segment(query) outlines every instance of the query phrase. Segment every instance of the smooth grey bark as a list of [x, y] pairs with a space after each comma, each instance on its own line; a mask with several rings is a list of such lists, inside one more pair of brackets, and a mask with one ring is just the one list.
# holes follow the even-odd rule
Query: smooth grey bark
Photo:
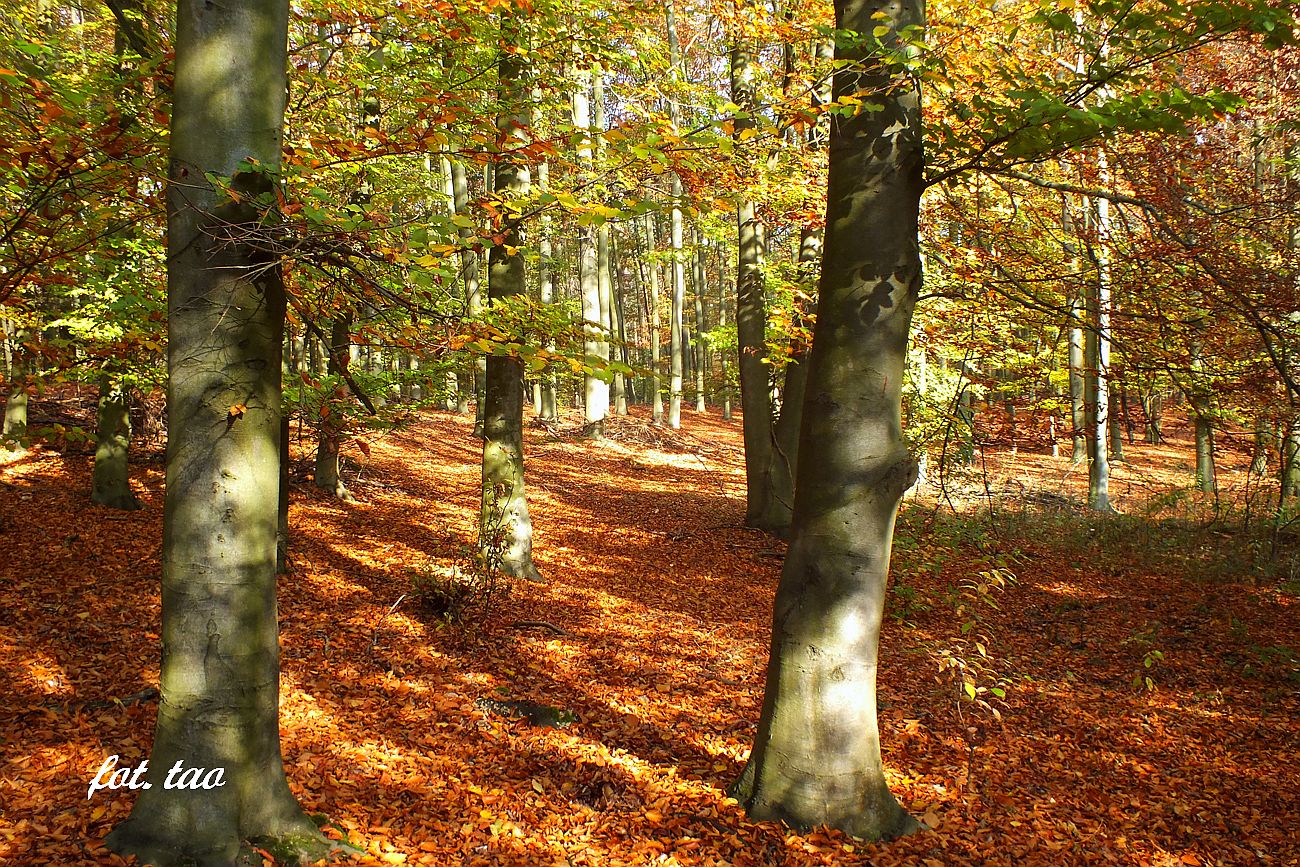
[[130, 488], [128, 455], [131, 435], [129, 392], [124, 389], [120, 380], [105, 375], [100, 379], [97, 419], [97, 437], [92, 476], [91, 502], [123, 510], [137, 510], [142, 506]]
[[[652, 419], [656, 423], [662, 423], [664, 411], [660, 365], [660, 353], [662, 326], [659, 300], [660, 292], [659, 266], [652, 258], [648, 266], [648, 281], [650, 297], [650, 333], [651, 397]], [[655, 250], [657, 242], [656, 222], [653, 213], [647, 213], [644, 218], [644, 225], [647, 256], [651, 257]]]
[[288, 574], [288, 553], [290, 541], [289, 508], [289, 471], [291, 460], [289, 443], [290, 439], [290, 421], [289, 416], [286, 411], [281, 417], [279, 452], [280, 465], [279, 470], [277, 508], [276, 563], [276, 575]]
[[[462, 247], [461, 256], [462, 266], [461, 270], [465, 296], [467, 313], [472, 317], [479, 316], [483, 306], [479, 275], [480, 267], [478, 250], [469, 245], [474, 230], [467, 226], [459, 226], [458, 233]], [[476, 410], [473, 436], [483, 437], [484, 392], [486, 373], [486, 359], [478, 353], [467, 372], [472, 381], [471, 385], [475, 396]], [[469, 210], [468, 178], [464, 165], [459, 160], [449, 159], [453, 195], [452, 206], [455, 214], [467, 214]]]
[[1085, 395], [1084, 348], [1085, 343], [1083, 325], [1084, 301], [1080, 292], [1071, 296], [1068, 311], [1068, 359], [1072, 448], [1071, 453], [1071, 466], [1082, 466], [1087, 460], [1087, 439], [1086, 435], [1087, 419]]
[[1140, 399], [1146, 420], [1144, 428], [1144, 441], [1149, 444], [1159, 444], [1163, 442], [1161, 426], [1164, 397], [1163, 391], [1158, 390], [1145, 391], [1140, 395]]
[[680, 203], [685, 193], [680, 178], [674, 174], [671, 180], [671, 193], [672, 197], [670, 242], [672, 254], [671, 275], [670, 348], [668, 426], [673, 429], [680, 429], [685, 358], [685, 342], [683, 338], [683, 313], [685, 288], [684, 235], [683, 214]]
[[[602, 289], [598, 232], [592, 225], [578, 226], [578, 278], [584, 324], [584, 354], [593, 357], [600, 357], [603, 343], [602, 324]], [[578, 150], [578, 162], [584, 171], [591, 172], [594, 166], [590, 91], [591, 75], [588, 70], [580, 69], [575, 72], [572, 96], [572, 123], [582, 137]], [[609, 384], [589, 372], [584, 377], [583, 397], [585, 430], [589, 437], [598, 438], [603, 437], [603, 426], [609, 407]]]
[[[832, 120], [825, 245], [813, 345], [810, 356], [791, 540], [777, 594], [763, 709], [749, 764], [734, 790], [753, 819], [779, 819], [801, 830], [824, 824], [869, 840], [893, 838], [921, 827], [900, 806], [886, 785], [879, 744], [876, 689], [878, 647], [894, 523], [901, 497], [918, 472], [901, 431], [901, 390], [911, 316], [922, 285], [918, 229], [923, 164], [919, 86], [904, 70], [868, 50], [863, 42], [843, 40], [837, 48], [836, 97], [866, 92], [881, 109]], [[899, 29], [924, 23], [919, 0], [835, 0], [836, 28], [864, 33], [886, 24], [885, 46], [897, 46]]]
[[[762, 227], [753, 201], [741, 200], [737, 206], [737, 244], [736, 316], [739, 382], [742, 412], [742, 430], [746, 468], [746, 525], [774, 532], [783, 532], [790, 525], [790, 506], [780, 504], [773, 479], [774, 461], [770, 368], [763, 360], [766, 354], [766, 289], [762, 269], [763, 246]], [[730, 51], [730, 84], [732, 101], [747, 114], [755, 102], [751, 48], [744, 40], [737, 40]], [[755, 123], [748, 117], [739, 117], [734, 122], [735, 135], [739, 137]]]
[[1262, 413], [1257, 413], [1254, 422], [1254, 438], [1252, 458], [1248, 474], [1262, 478], [1268, 472], [1269, 456], [1274, 444], [1273, 425], [1269, 418]]
[[1283, 500], [1300, 497], [1300, 419], [1292, 418], [1285, 435], [1282, 440], [1282, 450], [1280, 466], [1281, 495]]
[[705, 351], [702, 336], [706, 329], [703, 299], [706, 286], [706, 272], [702, 239], [697, 229], [695, 236], [696, 247], [694, 259], [694, 271], [693, 298], [695, 333], [693, 363], [695, 378], [695, 412], [702, 412], [706, 411], [705, 382]]
[[[549, 213], [543, 213], [540, 220], [540, 230], [538, 263], [540, 300], [542, 304], [554, 304], [556, 299], [552, 268], [553, 249], [551, 219]], [[541, 384], [541, 401], [538, 415], [542, 420], [554, 421], [558, 419], [558, 411], [554, 373], [549, 370], [543, 373]], [[538, 164], [538, 181], [543, 191], [549, 190], [549, 166], [545, 160]], [[552, 353], [555, 349], [554, 344], [548, 342], [545, 348]]]
[[[684, 293], [685, 289], [683, 220], [682, 203], [684, 196], [683, 184], [679, 175], [672, 173], [671, 180], [670, 244], [672, 253], [671, 268], [670, 349], [668, 426], [673, 429], [680, 428], [684, 360], [682, 354], [685, 348], [682, 337]], [[676, 85], [682, 78], [682, 56], [676, 25], [674, 0], [664, 0], [666, 35], [669, 52], [669, 70], [672, 83]], [[679, 120], [676, 98], [669, 101], [669, 117], [675, 128]]]
[[12, 454], [19, 454], [26, 450], [24, 442], [27, 435], [28, 418], [27, 369], [27, 351], [24, 345], [29, 335], [25, 329], [16, 329], [13, 337], [9, 370], [8, 392], [6, 397], [3, 427], [0, 431], [0, 451], [7, 451]]
[[[484, 424], [484, 441], [479, 543], [486, 561], [497, 566], [506, 576], [541, 582], [542, 578], [532, 561], [532, 524], [525, 492], [522, 418], [524, 399], [523, 361], [518, 357], [493, 354], [487, 358]], [[529, 122], [527, 111], [518, 107], [523, 101], [525, 68], [522, 55], [506, 49], [518, 45], [518, 22], [509, 15], [502, 15], [502, 49], [498, 56], [499, 99], [503, 107], [497, 123], [503, 141], [519, 142]], [[489, 250], [488, 292], [491, 303], [527, 293], [521, 234], [516, 216], [509, 211], [494, 233], [499, 239]], [[528, 197], [531, 176], [525, 163], [507, 149], [497, 156], [494, 175], [495, 192], [509, 201]]]
[[[162, 630], [161, 697], [149, 765], [151, 788], [142, 791], [129, 816], [104, 841], [111, 850], [162, 867], [184, 864], [221, 867], [256, 857], [249, 843], [283, 853], [285, 860], [321, 858], [331, 847], [301, 809], [288, 787], [281, 758], [278, 721], [279, 648], [276, 609], [276, 491], [280, 449], [281, 359], [286, 301], [279, 266], [248, 241], [261, 222], [250, 203], [272, 188], [269, 175], [240, 171], [250, 156], [272, 173], [279, 168], [286, 83], [287, 0], [179, 0], [168, 189], [168, 453], [162, 553]], [[224, 786], [212, 789], [165, 788], [163, 777], [180, 761], [186, 767], [223, 768]], [[237, 204], [207, 182], [208, 173], [230, 178], [243, 196]]]
[[1191, 354], [1191, 381], [1184, 390], [1190, 406], [1194, 430], [1195, 452], [1195, 487], [1202, 492], [1212, 492], [1218, 489], [1214, 463], [1214, 443], [1212, 409], [1212, 397], [1209, 386], [1203, 381], [1206, 374], [1204, 357], [1203, 336], [1208, 324], [1203, 317], [1192, 321]]
[[[341, 416], [337, 409], [331, 410], [327, 401], [323, 410], [328, 413], [321, 419], [321, 426], [315, 460], [314, 484], [320, 489], [328, 492], [345, 501], [352, 501], [353, 497], [344, 484], [340, 472], [340, 453], [342, 441], [343, 424]], [[327, 373], [332, 376], [341, 376], [351, 363], [351, 335], [352, 316], [350, 308], [338, 312], [332, 322], [330, 335], [331, 345], [328, 352]], [[346, 391], [341, 386], [336, 393], [340, 400], [349, 400]]]
[[[610, 350], [610, 358], [628, 366], [626, 335], [624, 319], [624, 309], [623, 272], [620, 266], [620, 246], [611, 242], [610, 254], [612, 263], [612, 278], [610, 304], [610, 321], [611, 335], [617, 343]], [[628, 416], [628, 379], [621, 371], [615, 373], [612, 380], [613, 409], [616, 415]]]
[[1109, 431], [1108, 444], [1110, 461], [1120, 463], [1125, 461], [1123, 446], [1123, 439], [1122, 420], [1120, 414], [1114, 408], [1121, 405], [1112, 382], [1108, 390], [1110, 411], [1109, 416]]
[[1208, 414], [1202, 414], [1194, 409], [1193, 416], [1196, 460], [1195, 481], [1197, 489], [1203, 492], [1212, 493], [1217, 487], [1214, 457], [1214, 432]]

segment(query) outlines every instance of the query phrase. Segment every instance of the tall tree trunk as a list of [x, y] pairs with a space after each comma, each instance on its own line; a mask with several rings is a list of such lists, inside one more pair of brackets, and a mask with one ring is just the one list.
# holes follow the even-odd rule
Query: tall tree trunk
[[1292, 417], [1282, 440], [1282, 452], [1280, 466], [1280, 478], [1283, 500], [1300, 497], [1300, 419]]
[[[603, 344], [599, 237], [594, 226], [578, 226], [578, 268], [584, 330], [584, 354], [600, 358]], [[590, 98], [590, 71], [580, 69], [575, 75], [572, 103], [573, 124], [583, 138], [578, 150], [578, 163], [589, 173], [593, 168], [591, 103]], [[585, 427], [588, 437], [599, 438], [603, 436], [603, 427], [609, 404], [609, 386], [603, 379], [589, 373], [584, 378]]]
[[[1095, 351], [1093, 357], [1090, 400], [1094, 415], [1088, 432], [1092, 451], [1089, 464], [1089, 508], [1094, 511], [1105, 512], [1113, 511], [1109, 501], [1109, 395], [1111, 340], [1111, 281], [1109, 257], [1109, 200], [1100, 197], [1096, 202], [1098, 238], [1096, 253], [1097, 275], [1094, 300], [1095, 332], [1092, 336]], [[1099, 156], [1103, 177], [1106, 176], [1104, 153]]]
[[[276, 497], [281, 425], [281, 358], [286, 301], [278, 264], [244, 239], [257, 233], [261, 215], [249, 203], [269, 193], [279, 165], [285, 93], [288, 2], [179, 0], [177, 20], [168, 202], [168, 455], [162, 553], [162, 624], [161, 699], [149, 762], [151, 787], [142, 791], [130, 814], [104, 841], [112, 850], [161, 867], [180, 864], [225, 865], [260, 859], [250, 844], [311, 860], [322, 857], [330, 846], [302, 811], [287, 784], [282, 762], [278, 721], [279, 648], [276, 609]], [[163, 786], [163, 776], [180, 766], [221, 769], [224, 785], [206, 790]], [[230, 177], [242, 200], [234, 202], [204, 180], [211, 175]], [[241, 171], [241, 163], [252, 156], [268, 173]]]
[[1255, 415], [1254, 426], [1254, 442], [1252, 458], [1249, 470], [1250, 475], [1262, 478], [1267, 474], [1270, 453], [1273, 449], [1273, 425], [1271, 421], [1262, 411]]
[[[523, 440], [523, 363], [519, 357], [494, 355], [487, 357], [482, 492], [479, 541], [486, 562], [497, 565], [509, 577], [538, 581], [543, 580], [532, 562], [532, 524], [525, 492]], [[499, 101], [502, 107], [497, 125], [503, 142], [526, 144], [523, 131], [529, 127], [528, 111], [521, 107], [524, 95], [524, 55], [509, 49], [519, 46], [519, 22], [509, 14], [501, 15], [502, 49], [498, 58]], [[493, 232], [501, 239], [489, 251], [488, 293], [491, 303], [526, 294], [525, 262], [516, 210], [508, 205], [502, 222]], [[510, 149], [498, 155], [494, 175], [496, 193], [511, 203], [528, 197], [531, 181], [528, 168]]]
[[7, 451], [12, 454], [19, 454], [26, 450], [25, 442], [27, 434], [28, 412], [27, 373], [27, 358], [28, 352], [25, 345], [30, 333], [25, 329], [19, 328], [14, 330], [10, 360], [8, 390], [6, 399], [3, 426], [0, 437], [0, 453]]
[[97, 419], [97, 442], [93, 468], [91, 501], [124, 511], [140, 509], [141, 505], [130, 488], [128, 454], [131, 436], [129, 392], [123, 388], [122, 383], [106, 374], [101, 377]]
[[1121, 463], [1125, 462], [1123, 443], [1122, 419], [1120, 414], [1116, 409], [1120, 404], [1113, 381], [1108, 389], [1110, 410], [1109, 415], [1109, 436], [1108, 440], [1110, 460], [1116, 463]]
[[1087, 421], [1085, 393], [1085, 339], [1083, 327], [1084, 303], [1081, 293], [1075, 293], [1070, 300], [1068, 318], [1069, 343], [1068, 354], [1069, 382], [1072, 435], [1071, 467], [1083, 466], [1087, 460], [1087, 440], [1086, 433]]
[[[779, 532], [789, 526], [789, 507], [784, 508], [774, 495], [773, 472], [773, 431], [770, 370], [763, 360], [766, 355], [766, 297], [762, 266], [762, 227], [753, 201], [741, 200], [737, 207], [738, 252], [737, 263], [737, 308], [736, 313], [738, 360], [742, 413], [742, 429], [746, 466], [746, 522], [748, 526]], [[733, 103], [746, 112], [755, 103], [751, 49], [744, 40], [736, 40], [730, 54], [730, 84]], [[735, 133], [738, 138], [754, 123], [746, 117], [735, 120]]]
[[276, 564], [276, 575], [288, 574], [288, 553], [290, 541], [289, 508], [289, 473], [291, 461], [290, 448], [290, 420], [288, 412], [283, 412], [281, 418], [279, 452], [280, 458], [277, 505]]
[[[611, 272], [612, 279], [610, 305], [610, 319], [611, 335], [615, 342], [610, 351], [610, 358], [626, 366], [628, 362], [624, 310], [623, 272], [620, 266], [622, 251], [618, 245], [612, 243], [610, 252], [612, 264]], [[612, 380], [613, 405], [615, 414], [621, 416], [628, 416], [628, 403], [627, 399], [628, 381], [622, 371], [616, 371]]]
[[680, 429], [682, 394], [683, 388], [685, 343], [683, 339], [683, 313], [685, 288], [683, 218], [681, 204], [684, 193], [681, 179], [674, 174], [671, 181], [671, 192], [673, 203], [671, 211], [671, 247], [672, 251], [670, 327], [670, 359], [668, 424], [671, 429]]
[[[480, 283], [480, 263], [478, 250], [469, 245], [474, 233], [472, 227], [460, 226], [458, 232], [462, 246], [461, 257], [462, 266], [461, 272], [468, 316], [473, 317], [480, 315], [483, 307]], [[486, 372], [486, 358], [480, 354], [476, 354], [467, 374], [470, 379], [476, 402], [475, 422], [473, 436], [483, 437], [484, 395]], [[469, 212], [469, 199], [468, 178], [464, 165], [458, 160], [451, 159], [449, 163], [452, 185], [454, 213], [464, 215]]]
[[652, 419], [655, 423], [662, 423], [664, 413], [660, 364], [661, 318], [659, 300], [660, 285], [658, 264], [652, 259], [656, 246], [656, 225], [653, 212], [644, 215], [644, 226], [647, 257], [651, 259], [648, 263], [650, 338], [651, 395]]
[[[333, 409], [327, 399], [321, 410], [326, 413], [321, 420], [321, 427], [315, 462], [314, 482], [317, 487], [332, 494], [340, 499], [351, 502], [353, 498], [343, 482], [340, 473], [340, 454], [343, 430], [343, 420], [337, 404]], [[327, 372], [332, 376], [341, 377], [351, 362], [351, 337], [352, 313], [349, 308], [336, 313], [331, 328], [331, 345], [329, 349]], [[340, 384], [335, 391], [336, 404], [350, 399], [344, 386]]]
[[[778, 819], [798, 828], [827, 825], [866, 839], [893, 838], [919, 828], [888, 790], [880, 755], [876, 690], [878, 646], [895, 517], [900, 501], [917, 470], [901, 432], [901, 389], [911, 315], [922, 284], [917, 224], [923, 177], [920, 95], [915, 79], [859, 42], [844, 40], [837, 48], [836, 97], [866, 92], [881, 109], [832, 120], [825, 247], [813, 347], [810, 355], [791, 540], [776, 598], [771, 649], [762, 714], [748, 766], [734, 791], [754, 819]], [[835, 0], [837, 29], [865, 33], [886, 25], [885, 45], [896, 49], [899, 29], [923, 24], [919, 0]]]
[[1144, 429], [1144, 441], [1149, 444], [1157, 445], [1163, 442], [1161, 424], [1164, 396], [1162, 390], [1154, 389], [1142, 393], [1140, 397], [1146, 422]]
[[703, 299], [706, 283], [706, 272], [702, 239], [697, 229], [695, 236], [696, 249], [694, 259], [694, 270], [695, 276], [693, 298], [694, 303], [695, 333], [693, 360], [696, 396], [695, 412], [704, 412], [706, 408], [705, 385], [705, 351], [702, 336], [706, 329]]
[[[554, 304], [556, 300], [552, 270], [552, 261], [553, 253], [550, 214], [544, 213], [540, 220], [539, 254], [538, 261], [540, 300], [542, 304]], [[548, 370], [542, 373], [540, 418], [553, 422], [558, 419], [555, 377], [554, 373]], [[538, 181], [543, 191], [549, 191], [549, 167], [547, 162], [543, 161], [538, 164]], [[550, 352], [554, 351], [554, 343], [548, 343], [545, 348]]]

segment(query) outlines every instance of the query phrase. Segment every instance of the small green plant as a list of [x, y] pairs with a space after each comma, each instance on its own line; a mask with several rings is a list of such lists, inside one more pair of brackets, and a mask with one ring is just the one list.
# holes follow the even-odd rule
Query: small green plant
[[1165, 654], [1159, 650], [1153, 649], [1148, 651], [1143, 655], [1142, 667], [1135, 676], [1132, 682], [1134, 688], [1140, 691], [1153, 692], [1156, 688], [1156, 681], [1152, 675], [1154, 667], [1161, 663], [1165, 660]]
[[925, 596], [915, 587], [907, 583], [900, 578], [891, 585], [891, 593], [894, 598], [894, 603], [889, 608], [890, 615], [899, 622], [908, 627], [915, 627], [914, 617], [929, 611], [932, 607]]
[[432, 561], [419, 568], [409, 570], [412, 595], [424, 613], [450, 626], [462, 625], [473, 607], [488, 610], [496, 599], [508, 593], [510, 588], [499, 568], [499, 553], [490, 546], [482, 552], [468, 545], [461, 550], [459, 558], [447, 566]]

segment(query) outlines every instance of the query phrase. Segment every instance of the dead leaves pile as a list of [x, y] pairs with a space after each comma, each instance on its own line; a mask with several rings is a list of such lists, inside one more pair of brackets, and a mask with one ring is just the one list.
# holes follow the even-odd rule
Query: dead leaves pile
[[[522, 586], [462, 628], [446, 628], [407, 599], [412, 568], [456, 562], [473, 538], [480, 448], [466, 419], [441, 413], [376, 443], [347, 477], [359, 503], [340, 503], [302, 483], [293, 489], [293, 574], [281, 582], [283, 754], [292, 787], [307, 811], [325, 813], [377, 864], [645, 865], [988, 864], [1287, 864], [1300, 858], [1294, 819], [1300, 812], [1300, 703], [1286, 652], [1300, 647], [1295, 599], [1272, 590], [1094, 568], [1044, 540], [1021, 551], [1016, 584], [982, 626], [997, 638], [992, 653], [1012, 681], [999, 722], [965, 708], [934, 676], [933, 649], [957, 633], [948, 588], [982, 562], [975, 548], [934, 552], [923, 534], [901, 549], [896, 571], [926, 604], [886, 624], [881, 673], [881, 735], [893, 788], [903, 804], [937, 830], [881, 847], [828, 831], [797, 835], [772, 823], [751, 823], [724, 791], [740, 772], [758, 715], [781, 543], [743, 528], [743, 471], [738, 423], [687, 412], [681, 435], [652, 438], [643, 419], [616, 423], [600, 444], [529, 427], [529, 491], [536, 528], [536, 560], [549, 584]], [[132, 765], [148, 755], [155, 704], [111, 702], [156, 686], [161, 473], [150, 467], [134, 477], [146, 511], [123, 515], [87, 503], [88, 458], [39, 452], [0, 469], [0, 862], [19, 864], [116, 863], [99, 842], [131, 807], [126, 793], [85, 794], [88, 780], [109, 753]], [[537, 701], [572, 714], [572, 724], [551, 728], [487, 712], [483, 699]], [[1135, 690], [1130, 681], [1153, 649], [1155, 690]], [[924, 533], [919, 518], [901, 532]]]

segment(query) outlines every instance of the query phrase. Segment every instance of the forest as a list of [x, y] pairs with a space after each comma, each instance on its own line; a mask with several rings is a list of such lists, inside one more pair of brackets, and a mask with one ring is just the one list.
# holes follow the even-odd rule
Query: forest
[[243, 867], [337, 863], [437, 865], [1279, 865], [1300, 863], [1300, 136], [1300, 22], [1282, 0], [181, 0], [0, 0], [0, 864]]

